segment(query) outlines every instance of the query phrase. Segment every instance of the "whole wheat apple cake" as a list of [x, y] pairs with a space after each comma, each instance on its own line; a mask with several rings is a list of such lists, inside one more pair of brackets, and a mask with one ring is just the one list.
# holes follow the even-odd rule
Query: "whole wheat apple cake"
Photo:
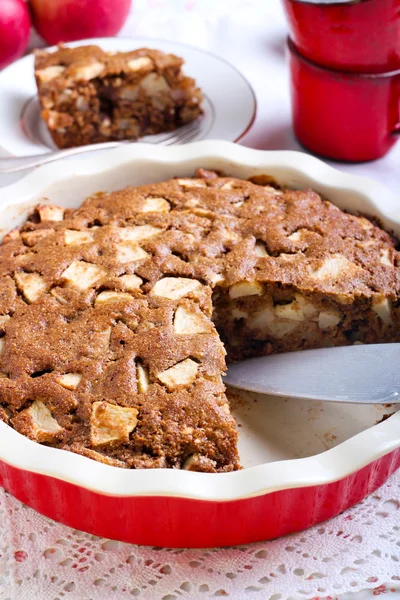
[[225, 367], [225, 345], [229, 361], [274, 352], [357, 343], [399, 341], [399, 257], [395, 239], [367, 218], [346, 214], [311, 190], [291, 191], [227, 177], [200, 169], [194, 177], [93, 195], [75, 210], [40, 204], [25, 225], [9, 233], [0, 247], [1, 376], [0, 381], [0, 417], [21, 433], [38, 442], [79, 453], [105, 463], [126, 468], [171, 467], [212, 472], [239, 469], [236, 428], [225, 394], [221, 376]]
[[35, 51], [35, 74], [43, 118], [56, 145], [61, 148], [115, 140], [134, 139], [146, 135], [170, 131], [195, 119], [201, 114], [202, 93], [193, 79], [184, 75], [181, 68], [184, 62], [182, 58], [156, 50], [144, 48], [127, 52], [106, 52], [96, 46], [83, 46], [69, 49], [60, 45], [57, 51], [51, 52], [40, 50]]

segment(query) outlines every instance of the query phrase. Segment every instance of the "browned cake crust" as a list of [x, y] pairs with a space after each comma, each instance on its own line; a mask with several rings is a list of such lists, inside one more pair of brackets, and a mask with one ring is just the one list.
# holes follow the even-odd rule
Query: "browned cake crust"
[[228, 471], [238, 468], [237, 434], [220, 378], [225, 366], [223, 347], [211, 319], [211, 315], [225, 343], [229, 360], [281, 351], [364, 342], [399, 341], [399, 255], [393, 238], [366, 218], [346, 214], [311, 191], [282, 191], [199, 170], [195, 179], [181, 179], [91, 196], [76, 211], [40, 205], [25, 226], [8, 234], [0, 248], [0, 310], [1, 340], [0, 417], [20, 432], [41, 443], [67, 449], [112, 465], [130, 468], [172, 467], [206, 471]]
[[35, 51], [35, 74], [43, 118], [57, 147], [63, 148], [113, 140], [134, 139], [146, 135], [170, 131], [197, 118], [201, 113], [202, 95], [194, 80], [184, 75], [181, 68], [184, 61], [179, 57], [156, 50], [144, 48], [128, 52], [107, 53], [97, 46], [86, 46], [71, 48], [60, 46], [57, 51], [51, 53], [41, 50]]

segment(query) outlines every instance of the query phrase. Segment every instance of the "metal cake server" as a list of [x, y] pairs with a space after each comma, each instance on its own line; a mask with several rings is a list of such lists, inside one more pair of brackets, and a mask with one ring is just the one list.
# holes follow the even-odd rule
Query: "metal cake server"
[[279, 354], [246, 360], [230, 365], [224, 381], [227, 385], [242, 389], [271, 395], [338, 402], [376, 404], [400, 402], [400, 344], [385, 344], [361, 345], [310, 350]]

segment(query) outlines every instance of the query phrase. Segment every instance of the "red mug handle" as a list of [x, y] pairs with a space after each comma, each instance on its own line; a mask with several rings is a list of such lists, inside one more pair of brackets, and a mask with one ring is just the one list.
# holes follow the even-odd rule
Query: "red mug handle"
[[398, 99], [399, 105], [398, 121], [394, 127], [394, 128], [391, 133], [392, 136], [400, 137], [400, 77], [398, 74], [396, 77], [396, 86]]

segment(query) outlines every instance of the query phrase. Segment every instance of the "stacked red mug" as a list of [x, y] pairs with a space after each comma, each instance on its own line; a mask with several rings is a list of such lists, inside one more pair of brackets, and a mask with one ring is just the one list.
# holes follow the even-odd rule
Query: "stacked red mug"
[[313, 152], [332, 159], [355, 162], [373, 160], [384, 156], [396, 142], [400, 132], [400, 0], [283, 0], [290, 28], [289, 48], [293, 121], [295, 133], [300, 143]]

